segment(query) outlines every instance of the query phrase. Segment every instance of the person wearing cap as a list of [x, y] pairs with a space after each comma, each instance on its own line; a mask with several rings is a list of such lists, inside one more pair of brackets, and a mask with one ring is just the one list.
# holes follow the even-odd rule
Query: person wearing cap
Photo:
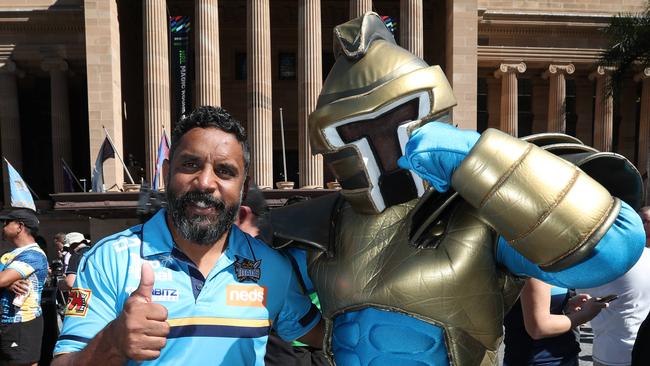
[[65, 235], [65, 242], [68, 243], [71, 254], [67, 267], [64, 272], [65, 276], [65, 280], [57, 282], [60, 290], [67, 291], [73, 288], [76, 277], [79, 263], [84, 253], [90, 249], [90, 240], [86, 239], [83, 234], [76, 232], [71, 232]]
[[[41, 304], [41, 296], [48, 272], [48, 264], [46, 255], [36, 242], [35, 237], [39, 226], [39, 222], [34, 212], [26, 208], [17, 208], [0, 213], [0, 220], [2, 224], [2, 238], [17, 247], [12, 251], [3, 255], [0, 259], [0, 308], [2, 312], [0, 319], [0, 359], [8, 361], [12, 365], [36, 365], [40, 358], [43, 323]], [[26, 283], [28, 288], [23, 288]]]

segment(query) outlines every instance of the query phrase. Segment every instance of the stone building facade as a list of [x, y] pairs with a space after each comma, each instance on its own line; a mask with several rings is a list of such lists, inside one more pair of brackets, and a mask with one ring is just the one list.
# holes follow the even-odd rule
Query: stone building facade
[[[650, 111], [650, 69], [630, 74], [619, 97], [610, 99], [602, 92], [610, 71], [594, 65], [607, 41], [600, 30], [619, 12], [643, 11], [644, 0], [401, 0], [4, 0], [0, 3], [0, 149], [45, 202], [49, 194], [65, 191], [61, 158], [90, 186], [90, 172], [107, 131], [121, 156], [134, 167], [140, 166], [149, 182], [154, 172], [157, 145], [163, 130], [169, 133], [175, 122], [172, 113], [168, 16], [190, 16], [190, 89], [193, 106], [206, 104], [221, 105], [247, 125], [252, 147], [251, 175], [262, 186], [270, 187], [284, 178], [280, 122], [283, 117], [288, 178], [299, 187], [321, 187], [331, 179], [320, 157], [311, 157], [305, 122], [315, 103], [323, 81], [333, 63], [332, 27], [371, 9], [397, 21], [396, 41], [408, 50], [445, 69], [459, 103], [452, 115], [454, 125], [469, 129], [498, 128], [517, 136], [547, 131], [564, 131], [599, 149], [623, 154], [646, 173]], [[120, 161], [110, 158], [103, 167], [106, 188], [121, 189], [126, 178]], [[48, 233], [79, 225], [81, 217], [70, 217], [50, 210]], [[104, 233], [98, 219], [83, 222], [86, 232]], [[110, 227], [129, 224], [121, 221]]]

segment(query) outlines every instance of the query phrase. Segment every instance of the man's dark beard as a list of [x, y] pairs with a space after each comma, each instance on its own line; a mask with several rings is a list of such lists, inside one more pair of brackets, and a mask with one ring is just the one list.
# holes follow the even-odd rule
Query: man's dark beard
[[[225, 233], [230, 229], [239, 211], [240, 202], [235, 206], [226, 207], [223, 201], [214, 197], [209, 193], [194, 191], [188, 192], [179, 197], [175, 193], [171, 187], [167, 187], [168, 211], [171, 215], [172, 220], [174, 225], [182, 237], [187, 240], [202, 245], [212, 245]], [[189, 218], [185, 210], [189, 205], [197, 202], [202, 202], [208, 207], [212, 207], [216, 210], [214, 215], [206, 216], [197, 215]]]

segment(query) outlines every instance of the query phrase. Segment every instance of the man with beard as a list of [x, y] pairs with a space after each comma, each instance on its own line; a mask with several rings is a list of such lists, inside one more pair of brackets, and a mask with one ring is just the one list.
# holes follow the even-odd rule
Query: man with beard
[[55, 350], [54, 365], [120, 365], [152, 360], [149, 364], [209, 365], [262, 365], [270, 326], [286, 340], [297, 339], [320, 348], [323, 334], [319, 312], [301, 291], [289, 261], [271, 248], [232, 225], [240, 206], [247, 179], [249, 150], [244, 129], [223, 108], [201, 107], [177, 124], [173, 133], [169, 160], [164, 162], [163, 173], [166, 179], [168, 206], [145, 223], [100, 241], [81, 260], [76, 284], [69, 297], [63, 329]]

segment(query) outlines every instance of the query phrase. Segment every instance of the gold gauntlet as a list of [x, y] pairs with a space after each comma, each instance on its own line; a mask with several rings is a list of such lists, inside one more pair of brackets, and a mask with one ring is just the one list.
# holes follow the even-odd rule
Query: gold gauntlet
[[488, 129], [481, 137], [452, 177], [452, 185], [460, 195], [479, 211], [480, 215], [521, 254], [546, 271], [558, 271], [569, 267], [585, 258], [615, 220], [620, 208], [620, 202], [611, 196], [608, 191], [576, 166], [536, 146], [494, 129]]

